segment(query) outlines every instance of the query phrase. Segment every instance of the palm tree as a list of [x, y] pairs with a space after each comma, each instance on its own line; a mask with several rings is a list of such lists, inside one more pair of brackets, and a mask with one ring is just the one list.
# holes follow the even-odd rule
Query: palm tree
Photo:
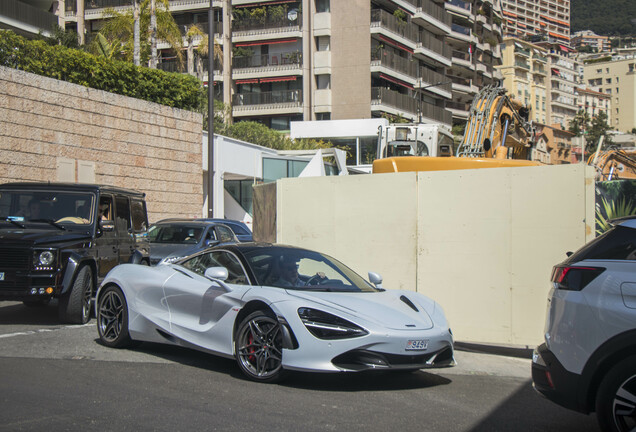
[[[120, 47], [117, 51], [117, 58], [128, 61], [132, 61], [136, 64], [148, 64], [152, 67], [156, 67], [156, 60], [151, 59], [153, 50], [153, 39], [156, 48], [156, 39], [164, 40], [175, 50], [179, 63], [183, 63], [183, 56], [181, 51], [182, 43], [182, 38], [180, 30], [169, 10], [169, 0], [134, 0], [134, 8], [123, 12], [109, 8], [104, 11], [103, 17], [107, 19], [99, 32], [110, 45]], [[99, 54], [99, 50], [95, 47], [91, 47], [92, 52]], [[155, 4], [155, 14], [152, 13], [152, 6], [151, 2]], [[156, 32], [156, 37], [151, 34]]]
[[[194, 70], [194, 63], [197, 62], [197, 76], [201, 81], [203, 78], [203, 57], [208, 56], [208, 35], [205, 34], [197, 24], [192, 24], [187, 31], [185, 37], [187, 44], [187, 73], [191, 75], [195, 75]], [[219, 44], [215, 39], [214, 44], [214, 58], [220, 60], [223, 58], [223, 51]], [[199, 45], [195, 48], [194, 42], [199, 39]], [[197, 54], [195, 59], [195, 50]]]

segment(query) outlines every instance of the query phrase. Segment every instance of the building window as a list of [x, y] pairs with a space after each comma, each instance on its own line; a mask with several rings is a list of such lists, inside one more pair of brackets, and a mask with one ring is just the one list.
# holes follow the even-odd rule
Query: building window
[[330, 49], [330, 37], [328, 36], [318, 36], [320, 37], [316, 37], [316, 46], [318, 51], [329, 51]]
[[327, 74], [323, 75], [316, 75], [316, 81], [317, 89], [321, 90], [324, 89], [330, 89], [330, 78], [331, 76]]
[[326, 12], [330, 12], [330, 0], [317, 0], [315, 1], [316, 11], [317, 13]]
[[331, 120], [331, 113], [316, 113], [316, 120], [320, 121], [323, 120]]

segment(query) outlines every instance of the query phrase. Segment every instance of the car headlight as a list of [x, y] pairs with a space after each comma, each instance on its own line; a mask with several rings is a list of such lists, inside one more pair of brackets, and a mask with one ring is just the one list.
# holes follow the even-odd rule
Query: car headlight
[[53, 270], [56, 258], [56, 252], [49, 250], [42, 251], [34, 251], [34, 266], [35, 270]]
[[311, 334], [320, 339], [341, 339], [358, 337], [363, 336], [369, 333], [359, 326], [344, 319], [329, 313], [314, 309], [308, 308], [299, 308], [298, 313], [303, 323]]

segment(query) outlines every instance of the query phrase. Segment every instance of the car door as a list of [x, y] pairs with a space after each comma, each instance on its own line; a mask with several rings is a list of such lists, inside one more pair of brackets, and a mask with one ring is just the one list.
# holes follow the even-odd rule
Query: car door
[[99, 199], [98, 216], [98, 233], [95, 241], [97, 254], [98, 270], [98, 275], [100, 282], [114, 266], [118, 264], [119, 256], [117, 241], [117, 234], [115, 229], [114, 216], [114, 201], [112, 195], [102, 194]]
[[[232, 354], [232, 334], [235, 316], [242, 303], [241, 299], [246, 291], [250, 289], [249, 281], [245, 271], [235, 255], [227, 251], [211, 251], [198, 255], [179, 265], [174, 265], [176, 272], [163, 286], [170, 314], [171, 331], [173, 335], [194, 344], [219, 353]], [[229, 276], [225, 284], [219, 284], [202, 276], [208, 267], [224, 267], [228, 270]]]
[[128, 262], [134, 250], [135, 245], [132, 227], [130, 206], [128, 197], [124, 196], [116, 196], [115, 201], [115, 205], [116, 209], [115, 214], [115, 227], [117, 234], [117, 242], [119, 254], [118, 262], [123, 263]]

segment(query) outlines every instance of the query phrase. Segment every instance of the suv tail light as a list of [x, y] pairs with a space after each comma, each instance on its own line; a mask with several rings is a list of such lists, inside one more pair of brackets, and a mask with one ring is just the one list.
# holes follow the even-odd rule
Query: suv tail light
[[597, 267], [583, 267], [564, 265], [566, 266], [555, 266], [552, 271], [551, 280], [553, 283], [557, 284], [557, 288], [564, 290], [579, 291], [581, 290], [591, 282], [605, 270], [605, 268]]

